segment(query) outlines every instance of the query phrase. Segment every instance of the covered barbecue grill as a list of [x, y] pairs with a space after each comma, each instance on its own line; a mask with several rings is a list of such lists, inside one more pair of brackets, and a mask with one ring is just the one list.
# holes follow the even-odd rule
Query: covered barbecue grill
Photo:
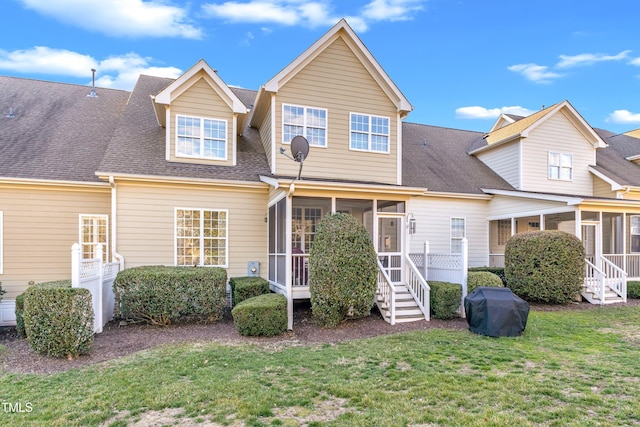
[[524, 332], [528, 318], [529, 308], [528, 303], [517, 296], [509, 288], [487, 287], [478, 287], [464, 298], [464, 307], [469, 328], [473, 333], [494, 337], [510, 337], [519, 336]]

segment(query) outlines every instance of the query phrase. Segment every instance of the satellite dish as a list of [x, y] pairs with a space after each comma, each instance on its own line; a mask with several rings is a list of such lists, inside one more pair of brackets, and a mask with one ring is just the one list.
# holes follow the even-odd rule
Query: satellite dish
[[286, 154], [284, 147], [280, 147], [280, 153], [293, 160], [300, 163], [299, 171], [297, 179], [300, 180], [303, 163], [307, 157], [309, 152], [309, 144], [307, 140], [304, 136], [298, 135], [291, 140], [291, 150], [293, 157]]
[[298, 135], [292, 139], [291, 144], [291, 150], [294, 160], [298, 162], [303, 162], [308, 155], [309, 151], [309, 144], [307, 140], [304, 136]]

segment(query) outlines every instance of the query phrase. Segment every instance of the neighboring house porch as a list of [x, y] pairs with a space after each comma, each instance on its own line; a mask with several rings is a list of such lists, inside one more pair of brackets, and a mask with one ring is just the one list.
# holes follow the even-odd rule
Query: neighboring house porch
[[[490, 249], [489, 266], [504, 267], [504, 251], [507, 241], [512, 235], [530, 231], [543, 230], [560, 230], [574, 235], [581, 239], [585, 247], [586, 259], [584, 286], [582, 294], [585, 299], [596, 304], [605, 304], [626, 301], [626, 281], [631, 280], [640, 280], [640, 202], [635, 201], [599, 200], [584, 200], [579, 198], [555, 197], [555, 201], [564, 202], [565, 206], [552, 208], [548, 205], [539, 213], [530, 212], [519, 215], [514, 214], [491, 218], [489, 224], [490, 233], [489, 244]], [[551, 201], [549, 195], [546, 202]]]

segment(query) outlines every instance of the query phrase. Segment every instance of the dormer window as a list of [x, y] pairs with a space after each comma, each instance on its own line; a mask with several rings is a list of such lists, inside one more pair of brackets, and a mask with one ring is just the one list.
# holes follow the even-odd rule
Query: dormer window
[[227, 124], [226, 120], [186, 116], [177, 115], [176, 120], [177, 124], [176, 129], [176, 157], [187, 157], [205, 159], [226, 160], [227, 156], [226, 150], [227, 144]]
[[568, 154], [553, 152], [549, 152], [548, 165], [548, 175], [549, 179], [571, 181], [572, 179], [572, 155]]
[[351, 113], [350, 118], [350, 148], [354, 150], [375, 152], [382, 153], [389, 153], [389, 118], [363, 114]]
[[293, 138], [298, 135], [304, 136], [308, 141], [310, 145], [321, 147], [327, 147], [327, 110], [302, 106], [289, 105], [285, 104], [283, 107], [283, 144], [289, 144]]

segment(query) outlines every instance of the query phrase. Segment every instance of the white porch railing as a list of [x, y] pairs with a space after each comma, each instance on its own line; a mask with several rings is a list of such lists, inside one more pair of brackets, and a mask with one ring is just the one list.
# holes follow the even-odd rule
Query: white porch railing
[[640, 279], [640, 254], [605, 254], [602, 256], [626, 272], [628, 278]]
[[302, 253], [298, 254], [294, 253], [292, 256], [292, 281], [293, 279], [292, 287], [304, 287], [308, 286], [309, 275], [308, 262], [308, 253]]
[[414, 263], [408, 255], [405, 260], [406, 270], [406, 284], [407, 288], [421, 310], [424, 314], [425, 320], [430, 321], [430, 287]]
[[379, 258], [377, 261], [378, 265], [378, 295], [377, 297], [379, 302], [386, 306], [390, 316], [389, 323], [393, 326], [396, 322], [396, 306], [395, 299], [396, 291], [395, 286], [385, 269]]
[[94, 333], [101, 333], [105, 324], [112, 320], [114, 313], [115, 297], [112, 286], [116, 276], [120, 269], [120, 263], [116, 262], [110, 263], [103, 263], [103, 248], [101, 244], [97, 245], [95, 258], [89, 259], [83, 259], [80, 245], [76, 242], [72, 247], [72, 287], [82, 287], [90, 290], [92, 297], [94, 316]]
[[627, 297], [627, 276], [626, 272], [609, 260], [603, 257], [601, 260], [601, 268], [585, 258], [585, 270], [584, 285], [587, 291], [595, 296], [595, 299], [591, 299], [588, 295], [583, 295], [592, 303], [607, 304], [607, 292], [612, 291], [626, 303]]

